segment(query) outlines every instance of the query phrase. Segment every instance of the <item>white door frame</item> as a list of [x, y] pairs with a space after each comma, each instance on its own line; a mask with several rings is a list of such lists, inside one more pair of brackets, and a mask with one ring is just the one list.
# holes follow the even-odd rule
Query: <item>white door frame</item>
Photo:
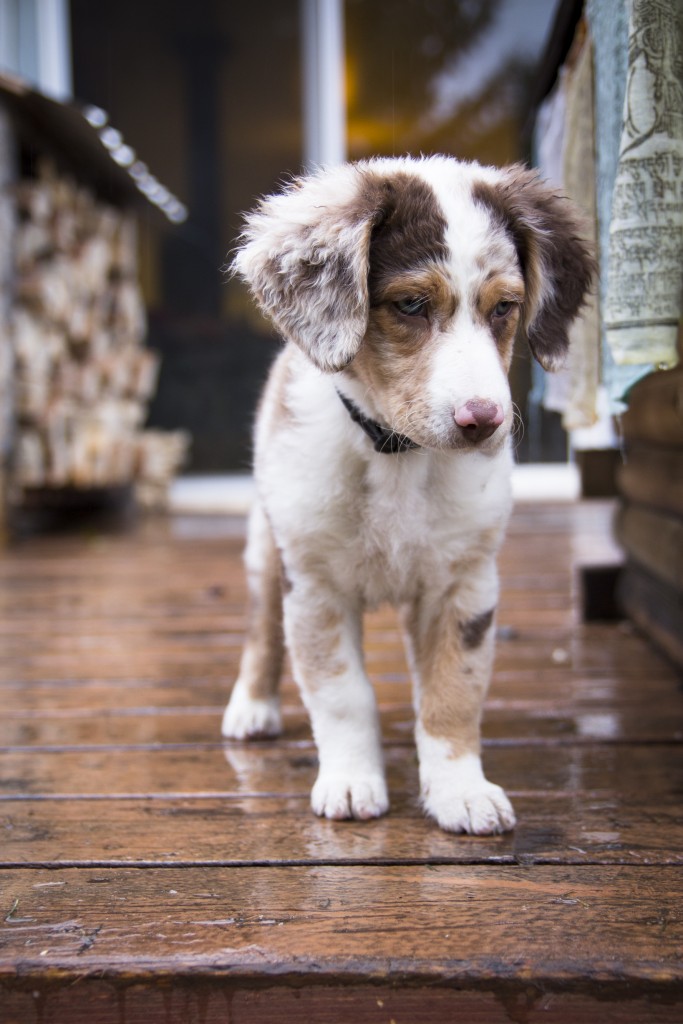
[[301, 0], [301, 21], [304, 130], [304, 165], [308, 171], [319, 166], [339, 164], [346, 159], [346, 122], [344, 32], [343, 0]]
[[67, 100], [72, 97], [72, 77], [69, 0], [0, 0], [0, 69], [15, 73], [46, 94], [56, 99]]

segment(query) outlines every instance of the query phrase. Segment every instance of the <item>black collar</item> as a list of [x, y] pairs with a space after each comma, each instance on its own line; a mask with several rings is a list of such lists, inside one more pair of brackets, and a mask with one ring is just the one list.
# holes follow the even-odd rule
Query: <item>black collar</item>
[[389, 428], [382, 427], [379, 423], [365, 416], [357, 406], [348, 398], [338, 391], [339, 396], [353, 421], [361, 427], [373, 443], [375, 451], [385, 454], [395, 454], [420, 447], [417, 443], [405, 435], [400, 434]]

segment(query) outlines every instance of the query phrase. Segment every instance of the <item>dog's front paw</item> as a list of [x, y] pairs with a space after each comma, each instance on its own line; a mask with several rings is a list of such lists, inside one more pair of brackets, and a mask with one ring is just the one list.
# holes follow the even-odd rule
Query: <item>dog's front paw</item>
[[240, 740], [278, 736], [282, 730], [279, 698], [251, 698], [239, 681], [235, 685], [229, 702], [224, 713], [222, 723], [222, 735], [227, 738]]
[[421, 787], [422, 804], [426, 812], [446, 831], [482, 835], [502, 833], [513, 828], [515, 824], [514, 811], [503, 789], [487, 780], [482, 772], [479, 758], [473, 755], [466, 755], [450, 762], [447, 772], [442, 769], [431, 777], [423, 771]]
[[340, 820], [352, 818], [366, 820], [378, 817], [386, 813], [389, 807], [389, 802], [385, 780], [381, 775], [371, 774], [355, 777], [325, 773], [321, 772], [312, 790], [311, 801], [312, 808], [317, 815], [335, 820]]
[[513, 828], [515, 824], [515, 816], [511, 804], [502, 788], [485, 780], [477, 787], [462, 791], [452, 788], [445, 791], [440, 790], [423, 793], [423, 805], [428, 814], [446, 831], [482, 835], [502, 833]]

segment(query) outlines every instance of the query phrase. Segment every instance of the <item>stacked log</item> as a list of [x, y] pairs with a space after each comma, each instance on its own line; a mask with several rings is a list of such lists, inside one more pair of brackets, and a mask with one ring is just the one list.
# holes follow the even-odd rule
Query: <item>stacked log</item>
[[[98, 201], [90, 191], [44, 165], [37, 179], [20, 181], [14, 190], [17, 214], [16, 246], [16, 290], [13, 319], [15, 432], [12, 480], [20, 493], [29, 489], [75, 488], [84, 491], [139, 483], [144, 496], [153, 490], [158, 505], [161, 485], [160, 464], [168, 484], [186, 453], [187, 437], [174, 434], [147, 436], [143, 428], [148, 403], [157, 383], [158, 356], [145, 347], [146, 315], [138, 280], [136, 223], [132, 214]], [[150, 460], [149, 449], [166, 451], [164, 457]], [[150, 464], [156, 474], [147, 481]]]
[[618, 484], [623, 499], [617, 516], [616, 535], [628, 556], [620, 584], [621, 600], [626, 611], [678, 664], [683, 665], [683, 365], [670, 370], [653, 373], [638, 383], [630, 393], [628, 410], [623, 416], [624, 461], [618, 473]]

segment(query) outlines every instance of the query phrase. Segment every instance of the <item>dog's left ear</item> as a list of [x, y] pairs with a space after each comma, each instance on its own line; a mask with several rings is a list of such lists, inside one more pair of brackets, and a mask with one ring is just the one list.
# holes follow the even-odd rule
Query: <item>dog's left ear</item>
[[526, 292], [521, 327], [536, 358], [546, 370], [556, 370], [562, 365], [568, 350], [568, 329], [585, 300], [597, 268], [588, 243], [581, 238], [581, 217], [569, 200], [541, 181], [536, 173], [518, 164], [501, 170], [498, 180], [476, 183], [474, 190], [475, 199], [489, 207], [514, 240], [525, 281]]
[[368, 319], [368, 276], [370, 239], [373, 227], [382, 214], [381, 196], [365, 178], [360, 169], [346, 165], [296, 180], [281, 193], [265, 198], [245, 220], [245, 228], [231, 268], [248, 283], [260, 307], [285, 337], [298, 345], [321, 370], [331, 372], [344, 368], [357, 354], [366, 331]]

